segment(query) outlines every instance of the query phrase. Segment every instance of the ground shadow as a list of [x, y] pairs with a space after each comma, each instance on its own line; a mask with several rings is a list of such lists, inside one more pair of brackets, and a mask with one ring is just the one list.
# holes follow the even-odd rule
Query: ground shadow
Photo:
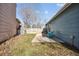
[[[79, 55], [79, 49], [78, 49], [74, 46], [73, 45], [69, 45], [68, 43], [60, 41], [57, 37], [55, 37], [50, 39], [54, 40], [62, 45], [63, 47], [68, 48], [68, 49], [73, 51], [74, 52], [78, 53]], [[41, 44], [47, 44], [48, 47], [53, 49], [54, 48], [54, 44], [53, 46], [54, 42], [52, 45], [52, 42], [48, 42], [44, 43]], [[47, 38], [48, 38], [48, 37], [47, 36]]]

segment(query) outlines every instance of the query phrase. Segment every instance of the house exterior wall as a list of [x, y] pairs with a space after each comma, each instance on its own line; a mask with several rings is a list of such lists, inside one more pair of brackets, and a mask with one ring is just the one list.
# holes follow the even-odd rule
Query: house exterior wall
[[16, 4], [14, 3], [0, 3], [0, 42], [5, 41], [5, 40], [10, 38], [11, 37], [16, 34]]
[[68, 44], [73, 45], [79, 49], [79, 4], [71, 4], [68, 8], [63, 11], [65, 12], [63, 12], [54, 19], [56, 20], [53, 19], [49, 24], [48, 22], [47, 27], [50, 23], [51, 24], [49, 28], [51, 30], [49, 31], [54, 31], [59, 32], [55, 34], [59, 37], [59, 38], [65, 42], [70, 43]]

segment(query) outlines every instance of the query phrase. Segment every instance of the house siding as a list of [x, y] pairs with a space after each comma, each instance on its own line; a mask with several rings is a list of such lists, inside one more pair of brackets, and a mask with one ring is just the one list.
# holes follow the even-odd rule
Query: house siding
[[16, 4], [14, 3], [0, 3], [0, 42], [2, 42], [6, 40], [7, 39], [8, 39], [16, 34]]
[[[69, 43], [67, 44], [73, 45], [79, 49], [79, 4], [72, 4], [59, 15], [54, 19], [53, 18], [51, 22], [46, 25], [48, 26], [50, 23], [50, 28], [49, 26], [50, 31], [55, 31], [60, 32], [56, 34], [58, 38], [59, 37], [62, 41]], [[74, 39], [73, 37], [74, 35]], [[47, 29], [48, 29], [49, 28], [47, 28]]]

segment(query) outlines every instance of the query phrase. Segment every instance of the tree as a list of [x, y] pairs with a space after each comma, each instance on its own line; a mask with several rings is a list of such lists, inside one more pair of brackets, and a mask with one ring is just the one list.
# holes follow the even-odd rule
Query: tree
[[35, 11], [36, 10], [34, 10], [31, 8], [25, 8], [21, 10], [21, 15], [23, 16], [24, 22], [26, 25], [31, 26], [36, 23], [37, 23], [37, 15]]

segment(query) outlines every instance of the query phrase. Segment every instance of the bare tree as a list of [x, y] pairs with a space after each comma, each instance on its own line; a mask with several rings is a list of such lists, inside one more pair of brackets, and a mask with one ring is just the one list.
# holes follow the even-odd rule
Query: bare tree
[[32, 26], [33, 24], [37, 23], [37, 15], [35, 11], [36, 10], [34, 10], [31, 8], [25, 8], [21, 10], [21, 15], [23, 16], [24, 22], [27, 26], [28, 25]]

